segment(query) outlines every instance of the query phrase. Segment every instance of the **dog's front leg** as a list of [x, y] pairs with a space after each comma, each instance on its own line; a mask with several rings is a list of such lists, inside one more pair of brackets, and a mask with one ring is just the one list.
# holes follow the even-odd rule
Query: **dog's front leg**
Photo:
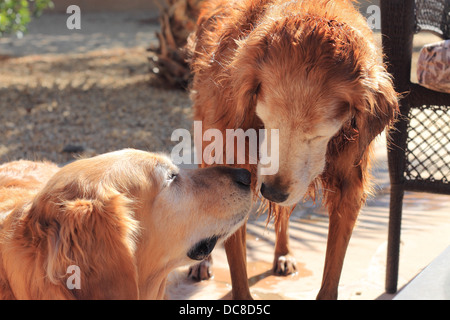
[[289, 275], [297, 272], [296, 266], [296, 262], [295, 258], [291, 255], [291, 251], [289, 247], [289, 220], [292, 209], [290, 208], [278, 206], [275, 205], [273, 213], [275, 217], [275, 229], [276, 237], [275, 252], [273, 264], [273, 270], [275, 274], [280, 275]]
[[365, 200], [365, 195], [363, 185], [361, 178], [362, 176], [360, 167], [354, 167], [348, 177], [339, 176], [338, 182], [340, 183], [336, 184], [335, 192], [328, 195], [327, 204], [329, 212], [329, 227], [325, 263], [321, 289], [318, 294], [317, 299], [324, 300], [335, 300], [338, 296], [338, 287], [345, 255], [354, 226], [361, 207]]
[[232, 288], [232, 296], [234, 300], [251, 300], [252, 298], [250, 293], [247, 273], [246, 250], [246, 223], [242, 227], [225, 242], [225, 248], [230, 269]]

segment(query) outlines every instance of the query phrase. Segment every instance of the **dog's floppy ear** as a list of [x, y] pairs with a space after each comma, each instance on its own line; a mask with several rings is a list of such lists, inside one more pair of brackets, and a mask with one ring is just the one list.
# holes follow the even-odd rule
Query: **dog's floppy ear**
[[236, 51], [236, 56], [231, 67], [230, 84], [230, 88], [232, 88], [232, 98], [235, 108], [232, 113], [228, 111], [228, 114], [233, 114], [236, 119], [231, 119], [232, 123], [237, 124], [238, 128], [243, 127], [247, 119], [252, 119], [251, 114], [255, 112], [257, 98], [261, 85], [261, 81], [258, 73], [259, 71], [258, 66], [266, 55], [268, 44], [266, 37], [258, 35], [254, 35], [245, 41], [238, 42], [238, 47]]
[[356, 162], [360, 162], [361, 158], [374, 138], [382, 132], [385, 128], [394, 122], [399, 111], [398, 100], [398, 96], [394, 89], [391, 78], [383, 66], [374, 66], [369, 78], [362, 80], [363, 86], [364, 87], [362, 97], [358, 103], [352, 123], [353, 129], [357, 132], [359, 144], [359, 157]]
[[134, 258], [134, 239], [138, 227], [130, 212], [130, 200], [118, 192], [110, 192], [105, 194], [105, 199], [77, 199], [60, 203], [53, 206], [47, 206], [47, 210], [57, 210], [58, 212], [47, 213], [47, 257], [45, 266], [46, 274], [50, 281], [56, 284], [63, 282], [77, 299], [138, 299], [137, 273]]

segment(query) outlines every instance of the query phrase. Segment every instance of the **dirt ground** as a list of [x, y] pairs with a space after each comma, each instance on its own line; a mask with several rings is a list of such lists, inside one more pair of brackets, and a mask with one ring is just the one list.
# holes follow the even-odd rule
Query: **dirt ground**
[[0, 162], [9, 161], [21, 158], [53, 161], [59, 163], [65, 163], [73, 158], [73, 154], [63, 151], [71, 147], [82, 147], [86, 156], [128, 147], [169, 152], [171, 145], [170, 139], [173, 128], [190, 128], [190, 102], [186, 92], [174, 92], [150, 86], [145, 48], [115, 48], [110, 50], [93, 51], [85, 54], [37, 55], [5, 59], [0, 62], [0, 93], [2, 97], [0, 104], [0, 135], [2, 139], [0, 146]]
[[[128, 147], [157, 151], [170, 151], [174, 143], [169, 139], [174, 128], [191, 129], [191, 105], [187, 92], [151, 87], [148, 69], [146, 48], [157, 40], [154, 33], [159, 27], [141, 13], [85, 14], [81, 30], [73, 33], [64, 28], [66, 15], [46, 15], [30, 24], [30, 33], [22, 39], [0, 38], [0, 162], [22, 159], [48, 160], [63, 164], [74, 159], [74, 154], [66, 151], [78, 150], [87, 156]], [[313, 299], [320, 287], [325, 251], [328, 219], [323, 209], [310, 203], [299, 205], [291, 218], [290, 239], [299, 272], [295, 276], [277, 277], [270, 273], [273, 258], [274, 238], [273, 224], [266, 227], [264, 218], [251, 217], [248, 224], [248, 266], [252, 293], [256, 299]], [[377, 143], [375, 173], [377, 192], [362, 211], [349, 246], [339, 289], [339, 299], [372, 299], [393, 297], [384, 294], [384, 271], [385, 267], [389, 193], [385, 141], [382, 137]], [[450, 244], [450, 217], [448, 213], [450, 198], [442, 196], [406, 193], [400, 266], [400, 287], [405, 284]], [[218, 247], [214, 252], [214, 279], [196, 284], [186, 279], [186, 268], [180, 268], [171, 275], [167, 293], [169, 299], [212, 299], [229, 298], [230, 284], [224, 248]], [[437, 39], [425, 33], [415, 39], [415, 60], [422, 45]]]

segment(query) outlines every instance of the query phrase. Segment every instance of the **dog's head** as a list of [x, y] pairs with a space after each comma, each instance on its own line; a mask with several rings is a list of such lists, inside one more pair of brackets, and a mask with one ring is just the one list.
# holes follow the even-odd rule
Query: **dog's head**
[[239, 41], [232, 76], [236, 90], [237, 114], [241, 123], [248, 114], [255, 113], [261, 120], [265, 129], [279, 129], [279, 146], [271, 146], [271, 152], [279, 152], [279, 169], [276, 174], [260, 176], [261, 192], [265, 198], [282, 205], [293, 205], [303, 198], [309, 187], [327, 166], [327, 161], [332, 161], [338, 154], [330, 155], [330, 142], [340, 136], [346, 142], [338, 148], [345, 148], [349, 145], [358, 145], [348, 161], [356, 166], [372, 140], [393, 120], [397, 107], [397, 97], [389, 77], [381, 61], [381, 56], [370, 38], [370, 29], [364, 34], [346, 24], [313, 15], [307, 15], [272, 21], [268, 19], [256, 27], [249, 37]]
[[[159, 256], [172, 257], [174, 263], [180, 265], [203, 260], [210, 254], [216, 243], [221, 242], [238, 229], [243, 223], [248, 215], [251, 203], [251, 193], [250, 189], [251, 179], [250, 172], [244, 169], [238, 169], [222, 166], [193, 170], [180, 170], [165, 158], [157, 174], [159, 194], [150, 202], [146, 202], [148, 208], [143, 208], [142, 212], [145, 216], [143, 225], [146, 226], [151, 241], [155, 242], [155, 246], [149, 246], [149, 250], [159, 250]], [[159, 241], [169, 237], [170, 241]]]
[[23, 233], [39, 248], [40, 263], [44, 266], [46, 278], [53, 283], [63, 287], [67, 268], [72, 265], [78, 266], [81, 274], [81, 288], [72, 292], [78, 298], [136, 298], [140, 293], [142, 298], [160, 298], [165, 277], [173, 268], [205, 258], [212, 250], [215, 244], [223, 240], [245, 222], [251, 202], [250, 173], [246, 170], [221, 167], [193, 170], [180, 170], [166, 156], [134, 150], [122, 150], [87, 159], [78, 160], [64, 167], [54, 175], [36, 197], [30, 209]]

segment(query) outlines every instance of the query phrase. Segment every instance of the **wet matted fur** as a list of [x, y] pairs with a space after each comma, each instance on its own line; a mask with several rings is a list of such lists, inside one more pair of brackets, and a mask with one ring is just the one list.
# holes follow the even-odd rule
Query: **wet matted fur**
[[[266, 200], [271, 200], [270, 208], [275, 216], [277, 236], [274, 263], [274, 271], [285, 274], [295, 271], [295, 263], [290, 256], [287, 233], [289, 215], [294, 205], [308, 195], [314, 196], [319, 189], [323, 194], [323, 202], [328, 208], [330, 219], [326, 259], [322, 286], [317, 298], [328, 299], [337, 298], [337, 290], [345, 253], [357, 215], [370, 190], [370, 152], [373, 139], [394, 121], [398, 109], [397, 96], [382, 60], [382, 55], [364, 18], [353, 5], [353, 1], [339, 0], [290, 1], [284, 0], [207, 0], [199, 16], [197, 32], [190, 37], [191, 66], [194, 76], [192, 86], [195, 120], [200, 120], [204, 130], [215, 128], [225, 133], [225, 129], [279, 129], [279, 172], [271, 176], [258, 176], [258, 165], [244, 165], [254, 176], [253, 185], [254, 191], [260, 191]], [[234, 299], [250, 298], [245, 263], [245, 229], [243, 228], [225, 244], [231, 270]]]

